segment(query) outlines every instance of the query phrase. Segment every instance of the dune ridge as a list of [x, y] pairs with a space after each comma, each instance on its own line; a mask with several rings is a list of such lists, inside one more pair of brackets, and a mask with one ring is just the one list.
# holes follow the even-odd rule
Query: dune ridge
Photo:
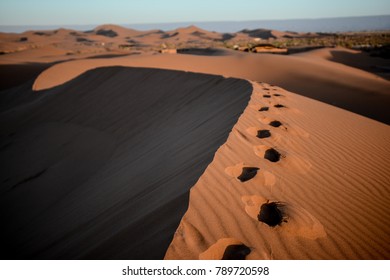
[[[226, 56], [198, 56], [181, 54], [175, 55], [142, 55], [108, 59], [94, 59], [65, 62], [53, 66], [42, 72], [34, 82], [33, 90], [40, 90], [50, 88], [63, 83], [79, 75], [85, 71], [98, 67], [114, 65], [171, 69], [220, 75], [256, 81], [262, 81], [277, 85], [297, 93], [377, 120], [389, 124], [390, 120], [387, 109], [390, 103], [390, 96], [389, 92], [390, 82], [371, 73], [323, 58], [313, 59], [311, 55], [301, 55], [281, 56], [269, 54], [250, 54], [225, 51]], [[339, 52], [346, 52], [342, 48]]]
[[5, 91], [0, 95], [2, 107], [0, 122], [1, 138], [0, 160], [3, 167], [0, 173], [0, 215], [2, 222], [1, 237], [7, 240], [1, 251], [1, 258], [10, 259], [162, 259], [188, 203], [188, 190], [194, 184], [212, 159], [216, 149], [226, 141], [226, 137], [246, 106], [252, 91], [252, 85], [248, 81], [201, 74], [143, 68], [107, 67], [89, 71], [66, 83], [53, 89], [39, 92], [31, 92], [31, 83]]
[[[389, 239], [390, 226], [389, 222], [390, 212], [387, 208], [390, 197], [389, 148], [390, 130], [388, 126], [331, 106], [299, 96], [278, 87], [254, 82], [251, 101], [232, 130], [226, 143], [219, 148], [213, 160], [190, 192], [189, 207], [180, 224], [164, 259], [221, 259], [228, 245], [243, 244], [252, 250], [246, 259], [388, 259], [390, 255]], [[268, 201], [281, 203], [284, 220], [277, 227], [272, 227], [258, 220], [260, 207]], [[239, 180], [238, 176], [244, 165], [257, 168], [257, 173], [245, 182]], [[271, 162], [264, 157], [264, 150], [273, 148], [282, 154], [279, 161]], [[270, 137], [260, 139], [252, 132], [266, 128], [271, 133]], [[283, 125], [274, 128], [268, 124], [275, 119]], [[265, 106], [269, 107], [269, 111], [258, 111]], [[282, 109], [274, 105], [283, 103]]]

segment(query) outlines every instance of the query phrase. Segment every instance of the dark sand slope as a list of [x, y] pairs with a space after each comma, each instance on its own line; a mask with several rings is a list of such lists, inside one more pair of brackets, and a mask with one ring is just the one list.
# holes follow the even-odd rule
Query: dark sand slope
[[0, 91], [11, 88], [36, 78], [41, 72], [55, 64], [53, 63], [26, 63], [24, 64], [0, 64], [0, 74], [2, 78], [0, 84]]
[[251, 84], [243, 80], [175, 71], [140, 68], [108, 67], [89, 71], [63, 85], [45, 91], [31, 92], [31, 84], [0, 92], [1, 105], [0, 128], [1, 133], [0, 150], [1, 169], [0, 174], [0, 210], [2, 247], [0, 251], [2, 259], [162, 259], [188, 205], [188, 192], [212, 160], [216, 150], [226, 141], [228, 134], [247, 105], [252, 91]]

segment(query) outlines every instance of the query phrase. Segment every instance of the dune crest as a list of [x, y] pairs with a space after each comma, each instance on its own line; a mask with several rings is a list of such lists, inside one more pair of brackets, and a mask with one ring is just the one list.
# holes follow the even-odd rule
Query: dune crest
[[[178, 54], [174, 56], [161, 54], [155, 55], [141, 55], [107, 59], [94, 59], [71, 61], [57, 64], [42, 72], [34, 82], [33, 89], [37, 91], [52, 88], [78, 76], [86, 71], [99, 67], [110, 66], [119, 66], [148, 67], [179, 70], [220, 75], [256, 81], [266, 81], [302, 95], [364, 115], [386, 123], [390, 123], [390, 118], [386, 113], [390, 98], [389, 90], [390, 82], [371, 73], [323, 58], [314, 60], [311, 56], [297, 55], [286, 56], [267, 54], [249, 54], [225, 50], [221, 50], [229, 55], [220, 56], [216, 55], [192, 55]], [[265, 90], [262, 94], [266, 96], [264, 101], [264, 107], [274, 108], [275, 114], [281, 114], [285, 111], [299, 113], [298, 108], [289, 107], [284, 102], [283, 92]], [[301, 128], [295, 128], [300, 134]], [[283, 107], [274, 107], [277, 105], [283, 105]]]
[[[389, 225], [390, 211], [385, 207], [390, 202], [389, 165], [389, 151], [390, 130], [388, 126], [354, 114], [295, 94], [269, 84], [252, 82], [253, 92], [250, 102], [231, 132], [227, 141], [217, 150], [214, 159], [190, 191], [189, 207], [179, 227], [165, 256], [166, 259], [221, 259], [228, 244], [243, 244], [250, 249], [250, 253], [245, 255], [245, 259], [386, 259], [390, 258], [389, 236]], [[268, 105], [281, 102], [287, 109], [281, 112], [280, 108]], [[247, 252], [246, 247], [233, 247], [243, 254]], [[259, 137], [261, 130], [267, 130], [269, 137]], [[281, 125], [269, 125], [279, 121]], [[192, 232], [196, 232], [196, 238], [192, 238]], [[189, 247], [187, 239], [193, 241]], [[187, 231], [189, 223], [192, 231]], [[266, 107], [270, 110], [257, 110]]]

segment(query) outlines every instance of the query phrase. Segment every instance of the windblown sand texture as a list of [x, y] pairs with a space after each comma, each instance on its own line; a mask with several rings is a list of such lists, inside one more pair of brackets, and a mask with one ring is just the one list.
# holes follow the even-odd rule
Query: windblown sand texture
[[[155, 30], [143, 32], [105, 24], [87, 33], [62, 29], [54, 31], [31, 31], [21, 34], [0, 34], [0, 70], [3, 78], [0, 85], [0, 215], [2, 222], [1, 238], [6, 241], [0, 250], [2, 259], [163, 259], [254, 259], [390, 259], [390, 127], [390, 81], [369, 72], [374, 65], [387, 66], [388, 61], [343, 48], [324, 49], [291, 55], [251, 54], [222, 49], [189, 49], [183, 54], [160, 54], [146, 46], [193, 41], [203, 45], [229, 36], [190, 27], [166, 32]], [[256, 30], [229, 34], [237, 38], [283, 36], [283, 32]], [[119, 48], [123, 44], [134, 44], [137, 51]]]
[[[388, 259], [390, 255], [390, 226], [388, 221], [390, 213], [387, 207], [389, 200], [389, 144], [390, 130], [388, 126], [297, 95], [275, 86], [253, 82], [253, 92], [251, 101], [230, 134], [227, 142], [218, 149], [213, 161], [191, 190], [189, 208], [182, 220], [165, 258], [170, 259], [220, 259], [228, 245], [244, 244], [252, 250], [246, 259]], [[260, 207], [269, 201], [278, 203], [284, 217], [279, 226], [271, 226], [259, 221]], [[243, 182], [238, 178], [246, 167], [259, 168], [252, 178]], [[275, 162], [265, 158], [267, 149], [274, 149], [280, 153], [280, 159]], [[270, 136], [259, 139], [256, 133], [263, 129], [270, 130]], [[269, 126], [272, 121], [282, 122], [280, 127]], [[265, 106], [269, 107], [268, 112], [258, 110]], [[284, 104], [283, 108], [274, 107], [278, 104]]]

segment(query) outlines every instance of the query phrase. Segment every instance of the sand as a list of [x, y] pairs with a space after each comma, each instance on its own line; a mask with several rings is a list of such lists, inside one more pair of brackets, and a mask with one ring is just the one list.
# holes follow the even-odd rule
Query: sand
[[[390, 237], [389, 212], [387, 208], [389, 201], [389, 144], [390, 130], [388, 126], [331, 106], [308, 99], [267, 84], [253, 83], [254, 90], [249, 104], [230, 134], [225, 144], [219, 148], [213, 160], [191, 191], [189, 208], [182, 220], [165, 259], [220, 259], [227, 246], [233, 244], [244, 244], [252, 250], [246, 259], [388, 259], [390, 250], [388, 241]], [[280, 225], [273, 227], [258, 220], [261, 205], [268, 201], [280, 203], [284, 218]], [[244, 167], [255, 167], [259, 169], [254, 177], [242, 183], [238, 178]], [[273, 162], [264, 158], [265, 151], [272, 148], [282, 154], [279, 161]], [[255, 136], [258, 130], [269, 130], [272, 136], [261, 139]], [[275, 119], [283, 124], [276, 128], [268, 124]], [[266, 113], [257, 110], [264, 106], [270, 107]], [[275, 104], [284, 104], [286, 108], [274, 108]], [[263, 98], [270, 93], [272, 98]], [[275, 92], [282, 96], [273, 96]]]
[[[213, 48], [193, 48], [177, 54], [160, 54], [154, 49], [123, 50], [118, 45], [129, 44], [148, 46], [190, 40], [201, 44], [228, 36], [207, 31], [192, 26], [167, 32], [156, 30], [142, 32], [105, 24], [85, 33], [65, 29], [43, 32], [30, 31], [23, 34], [0, 34], [1, 43], [0, 70], [4, 78], [0, 85], [0, 160], [2, 165], [0, 194], [1, 238], [8, 241], [1, 251], [1, 259], [217, 259], [228, 258], [255, 259], [390, 259], [390, 226], [389, 222], [390, 176], [389, 81], [371, 66], [388, 67], [385, 60], [342, 48], [324, 49], [291, 55], [253, 54]], [[256, 30], [233, 34], [242, 39], [252, 36], [285, 36], [283, 32]]]
[[[188, 192], [210, 162], [217, 148], [225, 142], [228, 134], [247, 104], [252, 90], [250, 83], [246, 81], [215, 76], [152, 69], [109, 67], [90, 71], [64, 85], [48, 91], [36, 93], [18, 88], [3, 92], [3, 108], [0, 122], [2, 134], [0, 158], [2, 162], [1, 179], [0, 213], [4, 225], [1, 235], [8, 244], [2, 252], [2, 258], [72, 259], [91, 258], [128, 259], [163, 258], [172, 236], [188, 205]], [[15, 94], [22, 94], [30, 98], [15, 100]]]

